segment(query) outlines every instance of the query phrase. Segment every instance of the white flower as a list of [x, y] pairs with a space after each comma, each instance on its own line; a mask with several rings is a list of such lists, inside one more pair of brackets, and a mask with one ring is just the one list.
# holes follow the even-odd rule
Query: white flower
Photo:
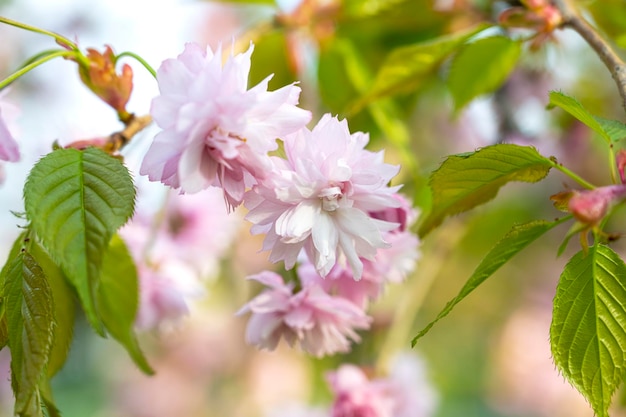
[[398, 173], [399, 167], [383, 163], [384, 152], [373, 153], [364, 149], [369, 137], [362, 133], [350, 134], [346, 121], [325, 114], [311, 132], [305, 128], [285, 138], [284, 144], [287, 160], [274, 158], [275, 167], [273, 173], [246, 194], [245, 205], [250, 211], [246, 218], [253, 223], [252, 233], [267, 233], [263, 250], [271, 250], [270, 259], [273, 263], [284, 259], [287, 270], [293, 267], [300, 251], [304, 249], [320, 275], [326, 276], [338, 260], [345, 261], [350, 265], [356, 279], [360, 279], [363, 267], [361, 258], [373, 260], [378, 248], [385, 248], [389, 246], [383, 239], [383, 233], [395, 228], [399, 224], [373, 218], [370, 213], [401, 205], [393, 196], [400, 187], [389, 187], [388, 182]]
[[148, 175], [151, 181], [159, 181], [185, 192], [194, 193], [215, 184], [223, 187], [228, 204], [233, 208], [241, 203], [245, 190], [265, 175], [270, 166], [267, 152], [277, 149], [276, 138], [296, 131], [310, 121], [310, 112], [296, 107], [301, 89], [292, 84], [271, 92], [267, 90], [270, 76], [252, 88], [247, 88], [253, 45], [244, 54], [231, 55], [223, 65], [221, 47], [214, 52], [209, 48], [205, 50], [195, 43], [188, 43], [179, 58], [165, 60], [156, 74], [161, 94], [152, 101], [151, 113], [157, 125], [163, 129], [155, 138], [142, 164], [141, 174]]

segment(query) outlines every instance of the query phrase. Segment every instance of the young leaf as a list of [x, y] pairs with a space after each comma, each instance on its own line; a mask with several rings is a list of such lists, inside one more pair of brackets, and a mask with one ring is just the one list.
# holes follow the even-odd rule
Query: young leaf
[[5, 304], [4, 287], [7, 275], [14, 259], [19, 255], [24, 245], [24, 240], [26, 237], [26, 233], [21, 233], [14, 242], [10, 251], [6, 262], [0, 272], [0, 350], [6, 346], [8, 342], [8, 328], [7, 319], [5, 313]]
[[569, 218], [566, 218], [554, 222], [540, 221], [535, 221], [520, 225], [515, 225], [491, 250], [480, 263], [471, 276], [462, 288], [456, 297], [449, 301], [439, 314], [423, 329], [418, 333], [412, 341], [414, 347], [418, 339], [422, 337], [440, 320], [449, 314], [454, 307], [501, 267], [524, 248], [551, 229]]
[[26, 212], [33, 228], [56, 263], [60, 265], [66, 276], [77, 290], [82, 305], [91, 324], [99, 333], [103, 332], [95, 304], [95, 296], [103, 254], [116, 230], [125, 223], [133, 213], [135, 190], [129, 173], [119, 160], [95, 148], [89, 148], [83, 151], [72, 149], [58, 149], [43, 158], [32, 168], [24, 188], [24, 195]]
[[[70, 348], [73, 336], [73, 331], [76, 307], [75, 298], [72, 289], [68, 284], [60, 268], [55, 264], [46, 251], [38, 242], [32, 242], [30, 246], [32, 255], [37, 261], [43, 270], [47, 278], [52, 294], [54, 302], [54, 314], [55, 320], [53, 344], [51, 349], [50, 356], [46, 371], [48, 378], [52, 377], [62, 368], [66, 361]], [[47, 398], [42, 392], [42, 399]]]
[[556, 365], [572, 385], [587, 398], [598, 417], [607, 417], [612, 395], [621, 381], [623, 373], [626, 368], [626, 304], [626, 266], [619, 256], [609, 247], [602, 245], [593, 245], [586, 254], [581, 251], [574, 256], [565, 267], [560, 279], [554, 301], [553, 316], [550, 332], [550, 337], [552, 352]]
[[134, 262], [124, 242], [119, 236], [115, 234], [104, 256], [104, 260], [101, 273], [101, 280], [97, 299], [100, 312], [106, 328], [114, 338], [122, 344], [140, 369], [147, 374], [153, 374], [154, 372], [146, 360], [138, 344], [133, 331], [139, 300], [139, 293], [137, 273]]
[[612, 142], [612, 138], [603, 127], [600, 121], [590, 113], [575, 99], [560, 92], [552, 91], [549, 95], [549, 102], [548, 107], [551, 108], [557, 106], [561, 108], [596, 132], [609, 144]]
[[596, 120], [609, 137], [612, 142], [617, 142], [622, 140], [626, 138], [626, 124], [616, 120], [601, 118], [603, 117], [593, 116]]
[[8, 345], [11, 352], [11, 358], [12, 384], [15, 396], [15, 414], [22, 416], [42, 416], [38, 387], [41, 378], [48, 361], [52, 342], [54, 321], [52, 294], [43, 271], [32, 256], [24, 249], [12, 262], [7, 274], [4, 286], [5, 306], [8, 325], [9, 341]]
[[500, 144], [483, 148], [475, 152], [449, 156], [436, 171], [431, 174], [430, 182], [433, 198], [432, 209], [421, 225], [419, 231], [420, 236], [424, 236], [441, 223], [445, 217], [469, 210], [494, 198], [501, 187], [510, 181], [537, 182], [543, 179], [548, 173], [553, 164], [551, 160], [540, 155], [535, 148], [510, 144]]
[[464, 46], [452, 61], [448, 81], [448, 85], [455, 102], [455, 110], [459, 110], [479, 95], [493, 92], [504, 82], [516, 65], [521, 53], [521, 43], [502, 36], [494, 36], [480, 39]]
[[395, 49], [386, 59], [378, 73], [371, 89], [361, 102], [362, 105], [379, 98], [401, 93], [408, 93], [418, 88], [425, 79], [433, 73], [444, 60], [471, 37], [490, 26], [482, 24], [465, 31], [457, 33], [412, 45], [405, 46]]

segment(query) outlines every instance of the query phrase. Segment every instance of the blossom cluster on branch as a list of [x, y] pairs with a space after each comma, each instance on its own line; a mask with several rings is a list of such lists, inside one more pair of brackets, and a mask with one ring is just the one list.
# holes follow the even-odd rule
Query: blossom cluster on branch
[[[251, 88], [247, 86], [253, 45], [243, 54], [230, 53], [223, 63], [221, 46], [215, 51], [189, 43], [179, 58], [166, 60], [156, 73], [161, 94], [152, 101], [151, 115], [162, 131], [155, 138], [143, 161], [141, 172], [154, 181], [160, 181], [184, 193], [193, 193], [214, 185], [222, 188], [228, 207], [232, 209], [242, 204], [249, 210], [246, 219], [253, 223], [252, 234], [265, 234], [263, 249], [269, 251], [271, 262], [283, 261], [287, 270], [300, 262], [298, 284], [286, 284], [278, 274], [265, 271], [251, 278], [269, 287], [240, 311], [253, 313], [247, 332], [247, 341], [272, 350], [283, 336], [292, 346], [296, 340], [307, 351], [316, 356], [349, 351], [349, 340], [360, 340], [354, 330], [368, 328], [371, 320], [363, 311], [367, 298], [377, 299], [385, 280], [400, 281], [414, 266], [417, 254], [418, 239], [407, 231], [407, 218], [414, 217], [408, 204], [398, 193], [400, 186], [388, 185], [400, 168], [383, 162], [384, 153], [367, 151], [368, 134], [350, 132], [346, 122], [326, 113], [310, 131], [305, 125], [311, 120], [311, 112], [297, 107], [300, 88], [293, 84], [268, 92], [270, 76]], [[315, 271], [305, 272], [310, 264]]]

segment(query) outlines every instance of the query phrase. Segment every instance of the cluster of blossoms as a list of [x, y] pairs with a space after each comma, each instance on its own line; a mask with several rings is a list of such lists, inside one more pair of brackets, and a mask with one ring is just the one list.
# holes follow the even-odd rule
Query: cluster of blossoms
[[[252, 234], [265, 234], [263, 246], [273, 263], [283, 261], [286, 269], [297, 267], [295, 281], [285, 283], [279, 275], [266, 271], [250, 277], [268, 287], [240, 310], [253, 313], [247, 331], [247, 341], [262, 348], [274, 349], [282, 337], [292, 344], [299, 343], [304, 350], [316, 356], [349, 351], [351, 341], [360, 340], [356, 330], [368, 329], [372, 320], [364, 311], [369, 301], [380, 297], [386, 283], [402, 281], [415, 266], [418, 256], [418, 239], [407, 230], [417, 215], [391, 182], [400, 167], [384, 163], [384, 152], [367, 151], [368, 134], [349, 132], [347, 121], [325, 114], [312, 129], [306, 128], [312, 117], [311, 112], [298, 107], [300, 89], [295, 83], [268, 92], [270, 76], [249, 89], [248, 82], [253, 44], [242, 54], [230, 53], [224, 61], [221, 46], [216, 51], [189, 42], [177, 58], [164, 61], [156, 74], [161, 95], [153, 99], [150, 114], [160, 129], [142, 160], [140, 172], [152, 181], [159, 181], [184, 194], [193, 194], [213, 186], [221, 188], [229, 211], [245, 205]], [[156, 327], [163, 320], [176, 317], [186, 312], [184, 280], [171, 278], [206, 274], [206, 266], [192, 272], [186, 255], [194, 255], [193, 246], [207, 248], [201, 241], [207, 229], [195, 223], [211, 216], [180, 212], [185, 230], [163, 232], [138, 217], [122, 231], [137, 262], [140, 275], [141, 299], [138, 326], [146, 328]], [[19, 156], [15, 142], [0, 118], [0, 159], [14, 162]], [[114, 109], [124, 114], [126, 99]]]
[[369, 370], [350, 364], [344, 364], [334, 371], [327, 374], [326, 379], [333, 397], [333, 401], [329, 408], [310, 408], [294, 405], [278, 412], [269, 414], [267, 417], [429, 417], [435, 413], [438, 402], [438, 397], [427, 378], [425, 366], [420, 357], [407, 353], [401, 353], [392, 360], [390, 372], [386, 375], [372, 378]]
[[398, 195], [399, 186], [388, 185], [400, 167], [384, 163], [384, 153], [367, 151], [368, 134], [350, 133], [347, 122], [327, 114], [310, 130], [305, 126], [311, 121], [311, 113], [298, 107], [300, 88], [293, 84], [268, 92], [270, 76], [255, 86], [247, 88], [253, 45], [243, 54], [232, 54], [223, 62], [221, 47], [214, 51], [189, 43], [178, 58], [166, 60], [156, 73], [161, 95], [153, 100], [151, 114], [162, 131], [156, 136], [142, 163], [141, 172], [154, 181], [160, 181], [184, 193], [192, 193], [214, 186], [221, 187], [230, 210], [242, 204], [249, 210], [245, 218], [252, 223], [252, 234], [265, 234], [263, 246], [272, 262], [284, 261], [286, 269], [297, 267], [297, 282], [285, 282], [278, 274], [267, 271], [249, 277], [268, 287], [239, 311], [253, 313], [247, 329], [247, 341], [262, 348], [274, 349], [283, 336], [291, 346], [298, 342], [304, 350], [316, 356], [349, 351], [351, 341], [360, 340], [355, 330], [368, 329], [372, 319], [363, 311], [369, 300], [379, 297], [386, 282], [402, 280], [413, 268], [417, 259], [417, 238], [407, 231], [407, 225], [416, 217], [407, 202]]

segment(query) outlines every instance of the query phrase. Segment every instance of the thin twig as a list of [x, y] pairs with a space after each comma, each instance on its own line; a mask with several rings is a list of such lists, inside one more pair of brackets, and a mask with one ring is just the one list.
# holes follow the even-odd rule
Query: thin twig
[[123, 147], [139, 132], [148, 126], [152, 121], [151, 115], [139, 116], [135, 116], [133, 115], [127, 123], [125, 128], [122, 131], [116, 132], [110, 135], [107, 141], [106, 151], [113, 152], [117, 151]]
[[609, 45], [607, 41], [601, 37], [595, 29], [570, 5], [569, 0], [553, 0], [554, 6], [558, 8], [563, 20], [562, 27], [569, 27], [575, 31], [591, 46], [610, 72], [618, 87], [624, 109], [626, 110], [626, 64], [614, 51]]

